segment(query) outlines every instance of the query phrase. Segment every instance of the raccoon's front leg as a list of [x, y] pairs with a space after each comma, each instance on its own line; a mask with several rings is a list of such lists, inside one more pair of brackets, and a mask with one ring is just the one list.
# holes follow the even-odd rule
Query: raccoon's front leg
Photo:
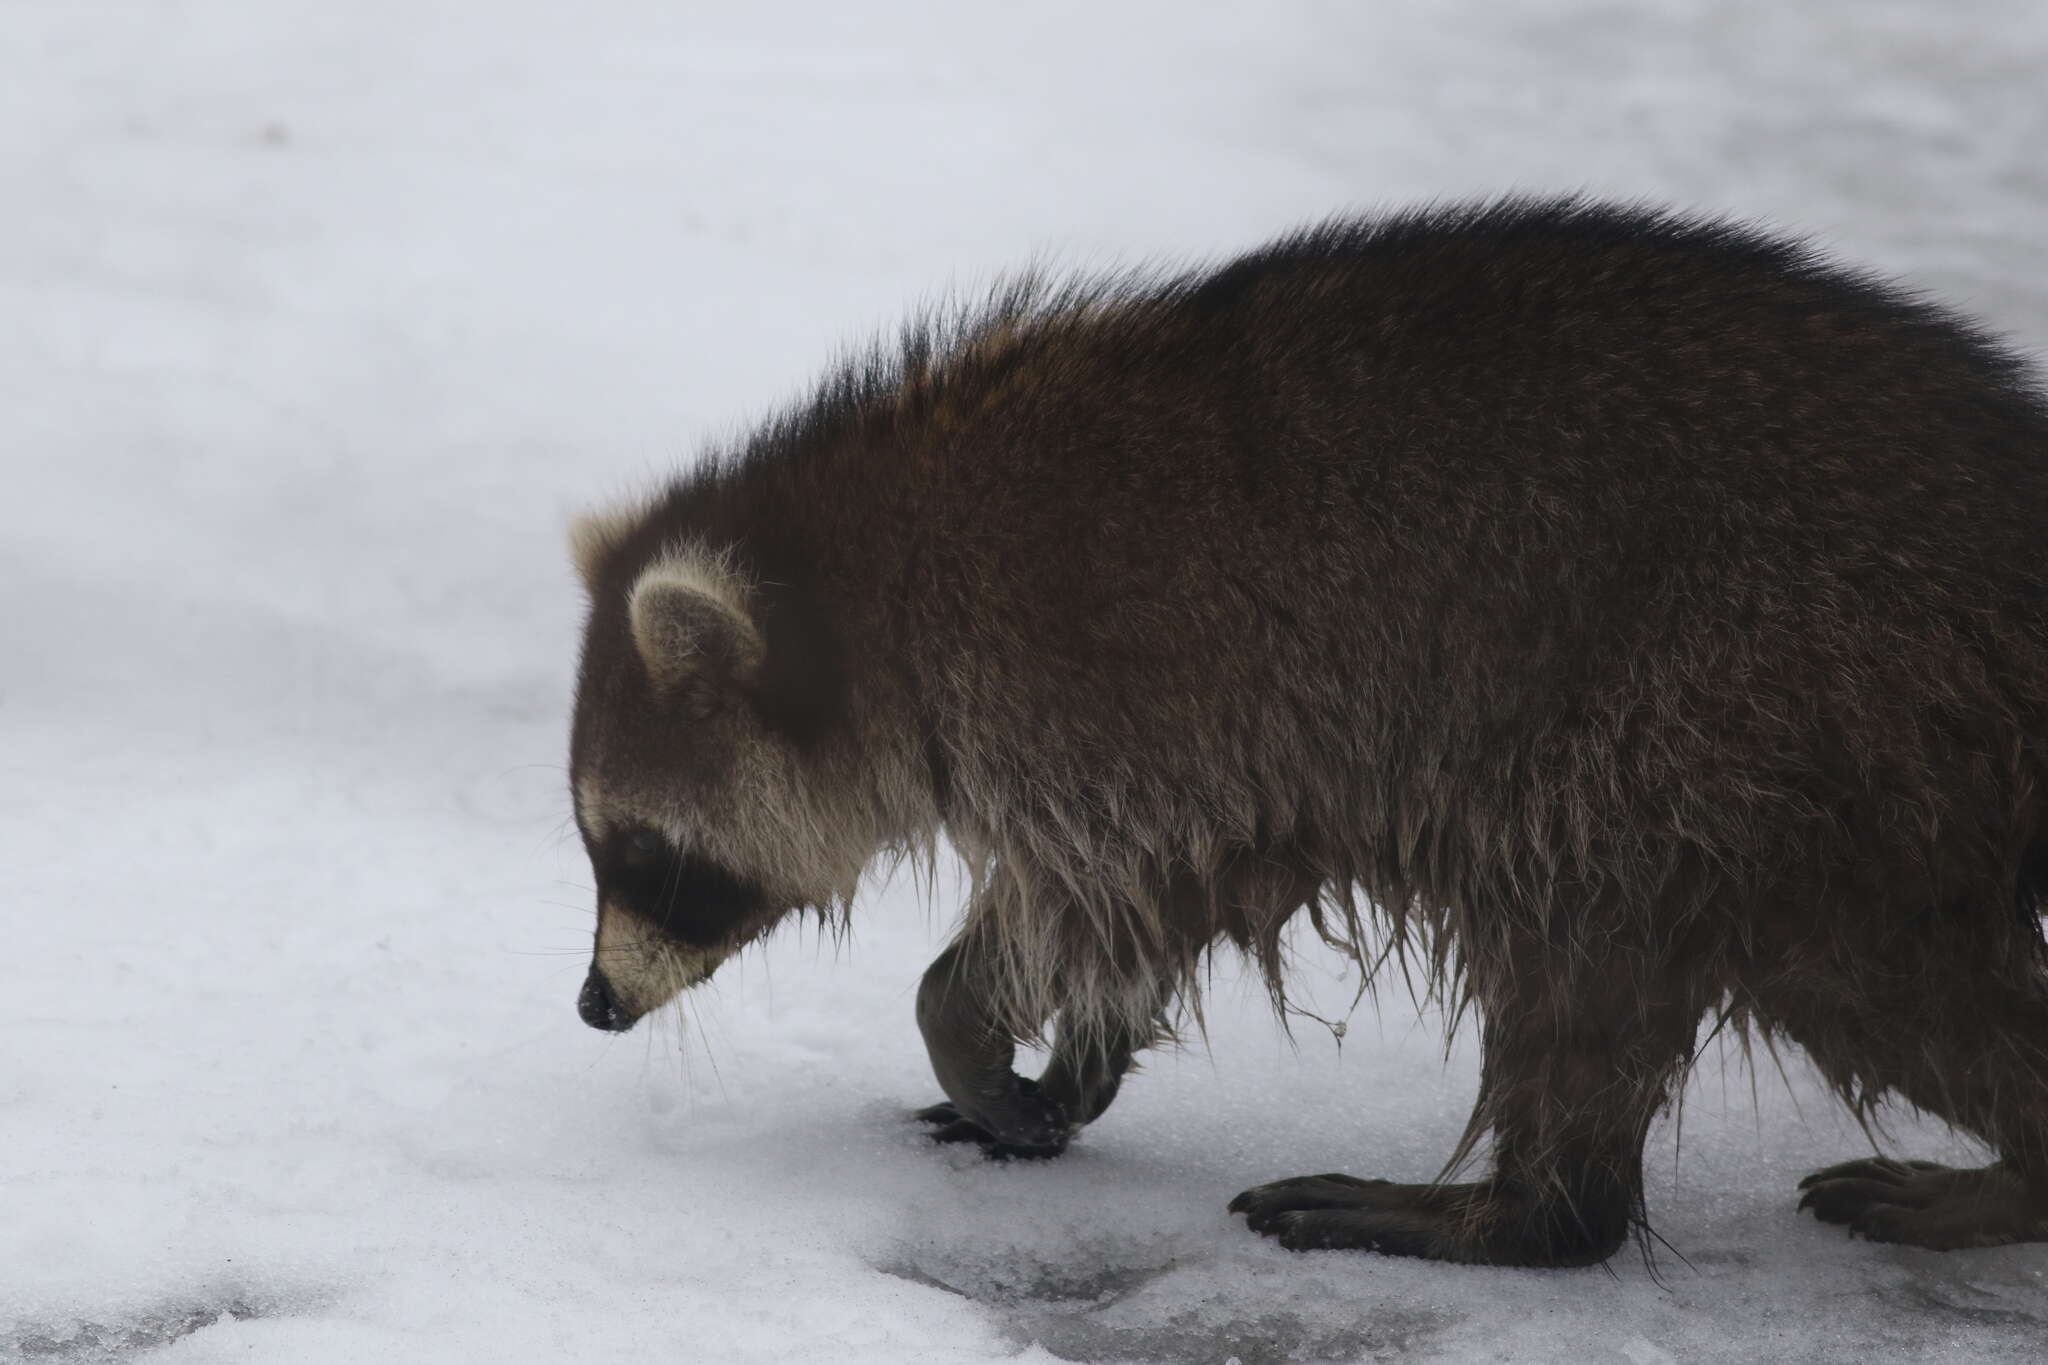
[[1533, 1266], [1582, 1266], [1606, 1259], [1644, 1219], [1642, 1153], [1647, 1130], [1690, 1058], [1697, 1021], [1706, 1006], [1696, 983], [1678, 975], [1638, 971], [1647, 952], [1598, 953], [1581, 942], [1550, 948], [1534, 934], [1515, 933], [1500, 950], [1483, 956], [1473, 979], [1490, 1013], [1483, 1019], [1481, 1093], [1468, 1133], [1492, 1132], [1493, 1172], [1484, 1181], [1407, 1184], [1335, 1174], [1292, 1177], [1247, 1189], [1229, 1204], [1253, 1229], [1294, 1250], [1349, 1248], [1467, 1263]]
[[[1156, 1028], [1137, 1036], [1122, 1027], [1113, 1027], [1110, 1036], [1100, 1038], [1063, 1013], [1047, 1068], [1035, 1083], [1039, 1095], [1058, 1107], [1067, 1118], [1069, 1135], [1100, 1117], [1114, 1100], [1137, 1051], [1155, 1041]], [[935, 1126], [935, 1142], [981, 1142], [997, 1157], [1056, 1155], [1063, 1148], [1023, 1149], [1000, 1141], [987, 1130], [963, 1117], [958, 1106], [950, 1100], [915, 1112], [914, 1119]], [[1028, 1088], [1035, 1084], [1024, 1078], [1019, 1084]]]
[[957, 1138], [985, 1141], [1000, 1155], [1051, 1156], [1063, 1150], [1075, 1125], [1067, 1106], [1040, 1084], [1015, 1073], [1016, 1032], [1014, 1024], [999, 1017], [991, 1007], [989, 978], [969, 946], [972, 940], [963, 938], [947, 948], [925, 972], [917, 998], [917, 1018], [935, 1074], [950, 1102], [951, 1114], [941, 1105], [918, 1115], [928, 1121], [970, 1125], [975, 1131], [954, 1133]]
[[1106, 1031], [1089, 1028], [1070, 1011], [1061, 1013], [1049, 1063], [1039, 1082], [1041, 1090], [1065, 1108], [1075, 1129], [1094, 1122], [1113, 1102], [1138, 1050], [1157, 1042], [1163, 1030], [1156, 1024], [1139, 1036], [1120, 1024], [1110, 1024]]

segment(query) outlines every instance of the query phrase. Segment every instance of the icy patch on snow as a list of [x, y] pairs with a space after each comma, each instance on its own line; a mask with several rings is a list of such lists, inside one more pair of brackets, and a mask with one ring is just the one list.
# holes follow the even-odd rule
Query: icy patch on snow
[[1055, 1249], [918, 1246], [897, 1263], [880, 1266], [883, 1272], [959, 1294], [992, 1310], [1019, 1344], [1035, 1343], [1058, 1359], [1072, 1361], [1199, 1362], [1236, 1360], [1242, 1365], [1411, 1358], [1454, 1320], [1449, 1314], [1399, 1302], [1362, 1313], [1355, 1304], [1334, 1315], [1292, 1267], [1264, 1267], [1219, 1286], [1194, 1245], [1175, 1253], [1157, 1247], [1103, 1246], [1098, 1239], [1083, 1238]]
[[0, 1355], [64, 1365], [98, 1365], [171, 1344], [211, 1326], [269, 1316], [268, 1310], [237, 1293], [196, 1295], [193, 1300], [163, 1304], [121, 1321], [85, 1320], [19, 1324], [0, 1337]]

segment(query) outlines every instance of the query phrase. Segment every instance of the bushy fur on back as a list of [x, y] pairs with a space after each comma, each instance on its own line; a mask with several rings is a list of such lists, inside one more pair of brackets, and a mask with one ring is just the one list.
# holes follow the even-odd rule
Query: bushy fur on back
[[[853, 359], [803, 404], [684, 477], [591, 555], [594, 623], [585, 679], [624, 667], [601, 626], [645, 567], [678, 539], [725, 549], [748, 575], [769, 661], [749, 714], [794, 760], [795, 806], [725, 841], [735, 857], [773, 861], [782, 820], [855, 828], [873, 847], [924, 848], [943, 830], [976, 874], [966, 926], [1010, 1028], [1148, 1029], [1162, 986], [1192, 1000], [1199, 956], [1221, 937], [1252, 953], [1281, 992], [1280, 929], [1298, 910], [1374, 964], [1365, 906], [1422, 988], [1486, 1013], [1490, 1079], [1472, 1136], [1531, 1106], [1608, 1102], [1517, 1078], [1518, 1065], [1556, 1081], [1582, 1042], [1621, 1070], [1668, 1076], [1704, 1009], [1791, 1033], [1853, 1099], [1891, 1087], [2000, 1143], [2042, 1141], [1898, 1052], [1900, 1033], [2000, 1032], [1954, 1016], [1953, 996], [2036, 999], [2044, 960], [2036, 897], [2048, 856], [2048, 414], [2017, 356], [1941, 309], [1784, 240], [1725, 223], [1565, 200], [1519, 200], [1320, 225], [1212, 270], [1057, 284], [1029, 280]], [[2006, 1029], [2011, 1069], [2048, 1087], [2048, 1037]], [[1535, 1144], [1572, 1141], [1573, 1124], [1528, 1118]]]

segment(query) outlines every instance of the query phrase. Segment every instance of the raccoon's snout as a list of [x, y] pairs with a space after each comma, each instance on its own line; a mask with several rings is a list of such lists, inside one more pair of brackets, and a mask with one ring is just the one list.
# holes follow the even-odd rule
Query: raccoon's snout
[[593, 965], [578, 996], [578, 1013], [586, 1024], [599, 1030], [616, 1032], [630, 1029], [636, 1018], [620, 1004], [610, 985], [599, 968]]

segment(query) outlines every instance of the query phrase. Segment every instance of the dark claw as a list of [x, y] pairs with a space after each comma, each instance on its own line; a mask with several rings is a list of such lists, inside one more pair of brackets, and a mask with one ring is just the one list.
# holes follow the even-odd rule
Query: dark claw
[[1898, 1161], [1879, 1157], [1842, 1163], [1813, 1173], [1801, 1181], [1800, 1209], [1810, 1209], [1822, 1221], [1847, 1227], [1851, 1236], [1940, 1250], [2048, 1240], [2048, 1194], [2019, 1171], [2003, 1165], [1964, 1170], [1924, 1161]]
[[1064, 1129], [1059, 1130], [1055, 1140], [1043, 1142], [1014, 1142], [1001, 1139], [984, 1127], [960, 1117], [957, 1107], [950, 1102], [942, 1102], [914, 1112], [912, 1120], [934, 1126], [929, 1136], [933, 1142], [943, 1144], [970, 1142], [982, 1145], [985, 1155], [994, 1160], [1040, 1160], [1058, 1156], [1064, 1151], [1068, 1140]]
[[1854, 1224], [1866, 1211], [1881, 1205], [1902, 1201], [1904, 1187], [1900, 1183], [1878, 1179], [1859, 1179], [1843, 1178], [1822, 1181], [1806, 1186], [1798, 1205], [1799, 1210], [1811, 1210], [1820, 1221], [1835, 1224]]
[[1847, 1179], [1881, 1180], [1894, 1185], [1902, 1185], [1922, 1173], [1947, 1169], [1938, 1163], [1918, 1160], [1904, 1161], [1883, 1157], [1871, 1157], [1844, 1162], [1812, 1172], [1799, 1181], [1798, 1188], [1806, 1190], [1824, 1182]]
[[1383, 1180], [1370, 1181], [1335, 1173], [1323, 1175], [1294, 1177], [1268, 1183], [1242, 1192], [1229, 1203], [1228, 1212], [1247, 1214], [1248, 1225], [1254, 1230], [1265, 1234], [1277, 1228], [1279, 1219], [1292, 1211], [1355, 1207], [1360, 1203], [1364, 1191], [1391, 1184]]
[[928, 1135], [933, 1142], [943, 1144], [970, 1142], [991, 1146], [997, 1142], [994, 1136], [978, 1126], [964, 1120], [957, 1119], [938, 1127]]
[[1251, 1231], [1273, 1238], [1288, 1250], [1353, 1249], [1405, 1256], [1442, 1256], [1460, 1221], [1458, 1187], [1401, 1186], [1388, 1181], [1332, 1173], [1283, 1179], [1246, 1190], [1229, 1203], [1230, 1212], [1244, 1214]]

